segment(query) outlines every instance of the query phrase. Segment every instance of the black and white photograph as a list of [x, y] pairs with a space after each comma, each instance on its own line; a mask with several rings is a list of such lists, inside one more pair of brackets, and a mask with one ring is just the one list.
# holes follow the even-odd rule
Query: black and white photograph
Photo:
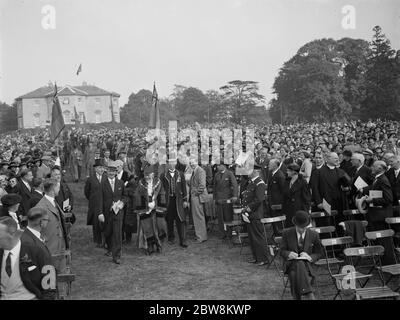
[[400, 300], [400, 1], [391, 0], [0, 0], [0, 300], [133, 300], [147, 303], [139, 308], [144, 318], [247, 317], [264, 307], [255, 300]]

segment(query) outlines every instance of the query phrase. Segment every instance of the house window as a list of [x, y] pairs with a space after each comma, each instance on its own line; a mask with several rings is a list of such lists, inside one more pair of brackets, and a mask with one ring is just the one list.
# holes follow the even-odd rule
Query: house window
[[101, 123], [101, 110], [96, 110], [95, 113], [95, 123]]
[[65, 98], [64, 97], [63, 102], [64, 105], [68, 105], [69, 103], [69, 98]]
[[39, 107], [40, 103], [40, 101], [38, 100], [34, 100], [34, 107]]
[[40, 125], [40, 115], [39, 113], [35, 113], [33, 116], [33, 122], [35, 127], [39, 127]]
[[71, 112], [67, 110], [66, 110], [63, 112], [64, 122], [67, 124], [71, 123]]
[[78, 97], [78, 102], [81, 102], [82, 100], [82, 98], [80, 97]]

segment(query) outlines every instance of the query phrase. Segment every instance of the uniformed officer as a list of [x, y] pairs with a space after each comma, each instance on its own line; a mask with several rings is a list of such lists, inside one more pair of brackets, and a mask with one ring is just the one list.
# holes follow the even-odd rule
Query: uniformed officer
[[250, 245], [254, 259], [248, 261], [251, 263], [258, 263], [259, 267], [268, 263], [267, 248], [266, 240], [263, 231], [263, 227], [261, 220], [264, 214], [265, 198], [265, 193], [266, 185], [260, 176], [261, 167], [255, 163], [253, 172], [249, 176], [249, 183], [241, 195], [245, 213], [247, 213], [250, 223], [247, 224]]
[[227, 233], [224, 229], [224, 222], [231, 222], [233, 219], [233, 207], [232, 202], [237, 201], [238, 189], [238, 185], [235, 177], [232, 171], [228, 170], [224, 164], [218, 164], [218, 171], [214, 178], [213, 191], [214, 200], [216, 201], [216, 209], [217, 213], [219, 230], [223, 239], [227, 237]]

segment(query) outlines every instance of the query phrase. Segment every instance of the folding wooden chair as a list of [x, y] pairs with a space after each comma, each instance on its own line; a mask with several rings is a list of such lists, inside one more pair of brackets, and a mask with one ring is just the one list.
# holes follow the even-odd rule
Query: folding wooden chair
[[[271, 259], [267, 265], [267, 269], [270, 266], [274, 258], [273, 253], [274, 247], [276, 247], [276, 242], [275, 244], [274, 238], [280, 236], [280, 234], [276, 234], [275, 231], [274, 224], [280, 224], [282, 231], [285, 227], [284, 225], [286, 218], [285, 214], [284, 216], [280, 216], [269, 218], [265, 218], [261, 219], [261, 223], [263, 224], [263, 231], [267, 246], [268, 246], [268, 254]], [[268, 236], [267, 231], [267, 226], [272, 226], [272, 233], [270, 237]]]
[[[58, 273], [57, 276], [57, 299], [61, 299], [61, 300], [65, 299], [70, 296], [72, 285], [72, 283], [75, 279], [75, 274], [71, 273], [71, 261], [72, 259], [70, 250], [65, 250], [65, 251], [58, 254], [53, 254], [52, 257], [53, 261], [57, 262], [58, 261], [65, 259], [66, 261], [66, 265], [65, 272], [63, 273]], [[59, 284], [65, 284], [65, 292], [64, 294], [64, 290], [59, 291]]]
[[[228, 232], [228, 234], [232, 235], [233, 233], [234, 230], [235, 232], [236, 237], [240, 232], [241, 227], [246, 223], [241, 220], [233, 220], [235, 221], [228, 222], [224, 222], [224, 230]], [[227, 240], [230, 244], [232, 248], [235, 244], [233, 241], [233, 237], [231, 238], [227, 237], [229, 238]], [[241, 243], [236, 243], [239, 244]]]
[[324, 239], [320, 240], [323, 247], [324, 254], [324, 258], [320, 259], [314, 263], [318, 267], [324, 267], [329, 265], [330, 267], [334, 265], [338, 265], [338, 272], [340, 269], [340, 265], [343, 264], [344, 260], [337, 257], [336, 256], [335, 249], [333, 249], [337, 246], [344, 246], [346, 247], [350, 245], [353, 241], [352, 237], [340, 237]]
[[399, 232], [400, 226], [400, 217], [388, 217], [390, 218], [386, 218], [385, 221], [389, 228], [393, 230], [395, 232], [393, 236], [395, 241], [394, 240], [395, 245], [395, 249], [398, 254], [400, 254], [400, 230]]
[[393, 206], [393, 217], [400, 217], [400, 206]]
[[338, 212], [337, 210], [332, 210], [330, 214], [324, 211], [311, 212], [310, 214], [312, 226], [315, 227], [317, 227], [317, 221], [322, 218], [329, 218], [328, 221], [328, 225], [331, 225], [336, 226], [336, 221], [335, 216], [337, 216]]
[[[396, 278], [400, 277], [400, 264], [399, 264], [395, 253], [394, 250], [393, 251], [394, 258], [395, 260], [395, 264], [382, 266], [382, 265], [378, 266], [378, 271], [382, 272], [384, 276], [384, 274], [388, 274], [389, 275], [388, 279], [383, 283], [386, 285], [394, 278]], [[391, 228], [386, 230], [374, 231], [366, 233], [366, 237], [371, 245], [376, 239], [389, 238], [391, 242], [393, 250], [394, 246], [393, 238], [394, 232]], [[400, 286], [395, 289], [395, 291], [399, 291], [400, 290]], [[388, 250], [388, 248], [385, 249]]]
[[366, 247], [360, 247], [346, 248], [344, 251], [345, 256], [351, 258], [357, 257], [358, 258], [371, 258], [378, 272], [380, 280], [381, 280], [382, 286], [370, 287], [354, 288], [355, 292], [355, 299], [359, 300], [372, 299], [378, 299], [393, 298], [398, 299], [399, 293], [393, 291], [388, 287], [384, 283], [384, 278], [381, 271], [381, 266], [382, 268], [380, 257], [384, 252], [384, 248], [381, 246], [370, 246]]
[[321, 236], [321, 235], [325, 235], [325, 234], [329, 235], [329, 238], [333, 238], [333, 234], [336, 233], [336, 230], [334, 226], [328, 226], [324, 227], [311, 227], [310, 230], [314, 230], [316, 232]]
[[283, 290], [280, 299], [282, 300], [288, 287], [289, 283], [289, 279], [287, 275], [288, 274], [285, 274], [283, 269], [284, 265], [284, 259], [281, 257], [280, 252], [280, 248], [282, 241], [282, 237], [275, 237], [274, 240], [277, 246], [276, 249], [274, 256], [275, 254], [276, 259], [273, 261], [279, 276], [281, 278], [283, 285]]
[[348, 220], [364, 220], [366, 215], [366, 214], [361, 213], [358, 209], [352, 209], [350, 210], [345, 210], [344, 209], [343, 214], [347, 221]]

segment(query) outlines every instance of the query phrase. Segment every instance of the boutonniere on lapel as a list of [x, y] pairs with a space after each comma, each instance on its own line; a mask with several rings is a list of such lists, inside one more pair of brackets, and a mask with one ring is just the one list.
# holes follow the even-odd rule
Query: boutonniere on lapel
[[178, 183], [181, 182], [181, 178], [179, 174], [178, 175], [176, 182]]
[[31, 265], [33, 263], [31, 259], [29, 257], [27, 253], [24, 253], [26, 254], [22, 257], [20, 257], [20, 264], [25, 265]]

